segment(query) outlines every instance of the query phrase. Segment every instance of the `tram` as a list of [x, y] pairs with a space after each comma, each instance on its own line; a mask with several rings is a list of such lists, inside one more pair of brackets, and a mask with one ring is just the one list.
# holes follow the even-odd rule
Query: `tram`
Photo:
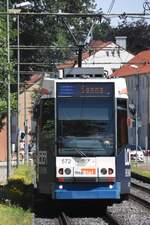
[[44, 77], [41, 89], [43, 94], [40, 98], [36, 112], [37, 118], [37, 186], [39, 192], [51, 196], [52, 199], [63, 200], [96, 200], [106, 202], [110, 205], [115, 202], [119, 202], [127, 198], [130, 191], [130, 162], [128, 149], [126, 147], [128, 143], [127, 114], [127, 105], [128, 99], [126, 83], [124, 78], [109, 78], [105, 77], [103, 68], [72, 68], [63, 70], [63, 76], [56, 78]]

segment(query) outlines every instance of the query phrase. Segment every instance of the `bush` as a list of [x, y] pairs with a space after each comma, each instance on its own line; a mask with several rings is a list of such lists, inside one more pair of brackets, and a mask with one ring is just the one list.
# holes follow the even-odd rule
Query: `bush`
[[15, 169], [13, 174], [14, 175], [10, 176], [9, 180], [21, 180], [23, 183], [28, 185], [29, 184], [33, 184], [33, 182], [35, 175], [34, 167], [32, 166], [24, 165], [20, 165], [19, 167]]
[[8, 179], [8, 183], [7, 185], [3, 187], [3, 191], [1, 200], [6, 201], [4, 200], [8, 199], [10, 200], [12, 204], [19, 205], [24, 208], [32, 207], [33, 201], [33, 193], [34, 187], [33, 182], [34, 174], [34, 170], [31, 166], [23, 165], [22, 165], [17, 168], [14, 171], [13, 175]]

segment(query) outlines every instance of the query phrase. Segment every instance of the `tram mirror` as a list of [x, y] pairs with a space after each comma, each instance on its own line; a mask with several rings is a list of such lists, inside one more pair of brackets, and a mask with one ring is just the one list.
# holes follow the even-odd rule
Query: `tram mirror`
[[132, 115], [135, 116], [136, 110], [136, 108], [134, 104], [129, 104], [129, 110]]

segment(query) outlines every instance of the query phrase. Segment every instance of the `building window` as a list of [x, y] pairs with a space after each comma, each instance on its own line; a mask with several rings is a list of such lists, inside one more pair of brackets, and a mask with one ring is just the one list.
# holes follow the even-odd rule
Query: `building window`
[[117, 70], [119, 69], [113, 68], [112, 69], [113, 74], [116, 70]]
[[111, 50], [113, 51], [111, 52], [113, 57], [115, 56], [115, 50]]
[[106, 54], [108, 58], [109, 56], [109, 51], [106, 51]]

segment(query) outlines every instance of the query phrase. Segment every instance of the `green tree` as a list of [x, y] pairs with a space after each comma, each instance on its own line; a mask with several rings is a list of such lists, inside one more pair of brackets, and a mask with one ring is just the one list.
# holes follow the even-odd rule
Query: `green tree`
[[138, 20], [134, 21], [127, 21], [127, 17], [123, 17], [121, 21], [117, 27], [111, 27], [109, 22], [107, 21], [105, 21], [100, 24], [96, 25], [93, 34], [95, 40], [97, 40], [98, 39], [106, 41], [111, 41], [115, 42], [115, 36], [127, 36], [127, 50], [135, 54], [143, 50], [146, 50], [150, 48], [150, 25], [143, 19]]
[[132, 22], [128, 22], [124, 21], [124, 23], [120, 24], [118, 27], [113, 29], [113, 34], [114, 32], [115, 36], [127, 36], [127, 49], [133, 53], [135, 54], [143, 50], [146, 50], [150, 48], [150, 26], [144, 19], [140, 19], [140, 20]]
[[[10, 72], [11, 76], [11, 83], [15, 84], [14, 83], [15, 81], [12, 74], [13, 69], [12, 68], [12, 64], [11, 62], [9, 66], [8, 64], [7, 57], [7, 40], [6, 21], [6, 16], [4, 16], [0, 15], [0, 129], [2, 126], [2, 119], [6, 116], [7, 112], [7, 77], [8, 71]], [[16, 95], [15, 93], [11, 93], [11, 109], [14, 110], [16, 109]], [[5, 11], [4, 4], [0, 4], [0, 11]]]
[[111, 33], [112, 33], [112, 28], [110, 24], [110, 21], [102, 21], [104, 22], [95, 25], [93, 32], [93, 39], [96, 40], [108, 41], [113, 39], [113, 37]]
[[[36, 65], [27, 65], [21, 66], [21, 70], [31, 70], [35, 71], [40, 70], [44, 71], [52, 69], [51, 64], [58, 62], [61, 62], [71, 54], [76, 50], [68, 48], [68, 45], [74, 45], [73, 39], [67, 30], [61, 18], [43, 15], [39, 16], [27, 15], [29, 16], [20, 16], [20, 41], [22, 45], [39, 46], [61, 46], [66, 48], [56, 49], [44, 48], [28, 50], [21, 51], [21, 59], [23, 63], [31, 62], [42, 63], [46, 66]], [[23, 9], [25, 10], [37, 12], [45, 11], [52, 12], [67, 12], [71, 13], [80, 12], [90, 12], [95, 8], [94, 0], [75, 0], [71, 1], [63, 0], [42, 0], [34, 0], [35, 7], [32, 9]], [[78, 42], [84, 40], [85, 36], [88, 32], [91, 25], [92, 20], [88, 18], [73, 18], [65, 19], [68, 24], [71, 25], [74, 34], [78, 41]], [[15, 3], [20, 1], [10, 0], [12, 6]], [[15, 22], [13, 26], [16, 26]]]
[[[74, 43], [71, 36], [67, 30], [61, 18], [49, 16], [34, 16], [29, 14], [28, 16], [24, 15], [20, 15], [20, 45], [41, 46], [41, 48], [27, 50], [21, 50], [21, 62], [27, 65], [21, 65], [20, 69], [33, 72], [38, 70], [40, 71], [53, 70], [54, 63], [58, 62], [62, 62], [66, 58], [72, 54], [75, 54], [74, 48], [72, 49], [68, 48], [68, 45], [74, 45]], [[16, 94], [15, 89], [17, 81], [16, 74], [17, 68], [16, 64], [17, 60], [17, 50], [11, 50], [11, 65], [8, 65], [7, 60], [7, 46], [6, 19], [6, 15], [4, 16], [0, 15], [0, 73], [0, 115], [5, 115], [7, 111], [7, 74], [9, 70], [11, 74], [11, 89], [13, 92], [11, 95], [11, 109], [15, 111], [16, 105]], [[34, 0], [34, 5], [35, 5], [33, 9], [22, 9], [22, 11], [47, 12], [60, 12], [58, 11], [74, 13], [75, 12], [90, 12], [94, 9], [95, 5], [95, 0], [75, 0], [71, 1], [63, 0]], [[87, 34], [92, 22], [92, 20], [88, 18], [72, 18], [67, 19], [67, 23], [72, 26], [74, 34], [78, 41], [84, 40], [86, 34]], [[17, 45], [17, 22], [15, 19], [15, 15], [10, 15], [10, 45]], [[6, 11], [6, 1], [0, 0], [0, 11]], [[15, 3], [21, 3], [21, 0], [9, 0], [9, 8], [13, 8]], [[65, 47], [58, 49], [42, 48], [44, 45], [58, 46]], [[24, 77], [21, 73], [21, 82], [28, 78], [26, 73]], [[37, 65], [30, 65], [27, 63], [37, 63]], [[41, 66], [40, 63], [45, 64]]]

